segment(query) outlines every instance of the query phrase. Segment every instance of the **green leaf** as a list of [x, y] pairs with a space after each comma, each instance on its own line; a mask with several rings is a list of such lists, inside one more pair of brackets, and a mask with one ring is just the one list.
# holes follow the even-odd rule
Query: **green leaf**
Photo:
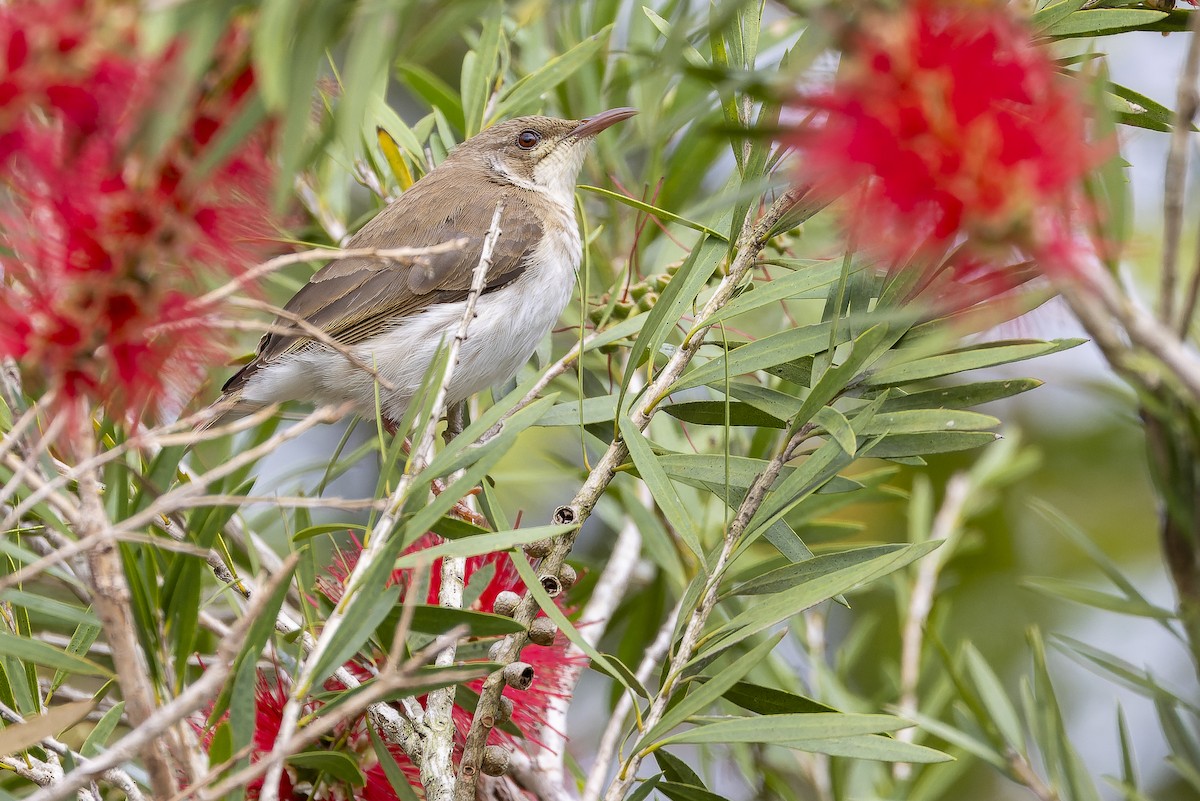
[[1006, 694], [1000, 681], [980, 652], [970, 642], [963, 647], [967, 670], [989, 715], [989, 723], [994, 725], [1009, 746], [1019, 753], [1025, 753], [1025, 744], [1020, 720], [1017, 712]]
[[[1083, 343], [1081, 339], [1065, 339], [1048, 342], [1034, 341], [1009, 341], [993, 342], [954, 351], [943, 355], [921, 358], [885, 367], [868, 376], [865, 383], [874, 386], [894, 385], [954, 374], [968, 370], [992, 367], [1046, 355], [1068, 349]], [[903, 351], [897, 351], [897, 355], [903, 355]]]
[[368, 723], [367, 728], [376, 759], [382, 768], [390, 786], [401, 801], [418, 801], [418, 797], [393, 757], [376, 732], [374, 727]]
[[1134, 616], [1147, 617], [1165, 621], [1174, 620], [1177, 614], [1172, 610], [1150, 604], [1143, 598], [1131, 598], [1099, 591], [1078, 582], [1054, 578], [1033, 577], [1022, 580], [1023, 585], [1048, 595], [1092, 607]]
[[6, 725], [0, 729], [0, 754], [18, 754], [36, 745], [45, 738], [56, 737], [63, 731], [72, 727], [83, 719], [97, 705], [94, 700], [86, 699], [49, 708], [39, 715], [27, 717], [23, 723]]
[[961, 431], [972, 432], [985, 431], [999, 426], [1000, 420], [991, 416], [969, 411], [937, 409], [915, 409], [892, 412], [881, 411], [873, 417], [870, 423], [861, 427], [858, 433], [865, 436], [883, 434], [892, 435], [952, 431]]
[[481, 637], [499, 636], [522, 631], [523, 627], [510, 617], [490, 613], [442, 607], [437, 605], [417, 604], [414, 609], [411, 627], [415, 631], [433, 634], [440, 634], [458, 625], [468, 626], [470, 636]]
[[499, 55], [503, 20], [501, 2], [491, 2], [480, 15], [482, 29], [477, 47], [464, 58], [461, 71], [461, 93], [465, 124], [464, 134], [467, 138], [481, 131], [488, 94], [491, 89]]
[[735, 683], [764, 662], [787, 631], [779, 631], [724, 668], [665, 712], [657, 724], [643, 735], [633, 750], [640, 751], [650, 743], [654, 743], [670, 731], [718, 701]]
[[591, 425], [614, 421], [619, 394], [613, 394], [587, 398], [580, 401], [573, 401], [557, 404], [538, 421], [537, 425], [542, 427]]
[[713, 229], [701, 223], [687, 219], [679, 215], [651, 204], [608, 189], [585, 184], [579, 184], [578, 189], [594, 193], [618, 202], [643, 212], [661, 221], [673, 222], [724, 242], [728, 243], [728, 237]]
[[907, 715], [925, 731], [968, 753], [972, 754], [1001, 772], [1006, 772], [1010, 768], [1006, 757], [990, 745], [986, 744], [972, 736], [935, 718], [912, 711]]
[[337, 106], [337, 133], [342, 143], [350, 149], [357, 145], [368, 106], [372, 97], [385, 93], [387, 68], [393, 53], [402, 16], [398, 3], [379, 2], [363, 4], [357, 7], [352, 19], [352, 29], [345, 45], [344, 67], [342, 71], [342, 93]]
[[330, 775], [345, 783], [358, 787], [366, 785], [366, 779], [353, 758], [348, 754], [335, 751], [311, 751], [294, 754], [287, 757], [287, 763], [302, 769], [316, 770]]
[[760, 308], [767, 305], [793, 298], [836, 281], [842, 273], [842, 266], [839, 262], [827, 261], [810, 261], [806, 266], [766, 283], [753, 285], [753, 290], [743, 292], [708, 318], [698, 322], [696, 326], [711, 325]]
[[892, 738], [878, 735], [862, 735], [851, 737], [780, 741], [779, 745], [802, 751], [851, 758], [892, 762], [935, 763], [951, 761], [952, 757], [942, 752], [923, 746], [896, 740]]
[[[98, 624], [86, 623], [80, 623], [76, 628], [66, 649], [67, 653], [76, 656], [82, 656], [87, 654], [100, 633], [102, 627]], [[63, 670], [57, 670], [51, 683], [50, 694], [54, 692], [69, 678], [70, 672]]]
[[276, 620], [288, 593], [294, 572], [299, 561], [298, 556], [291, 556], [282, 567], [281, 573], [286, 575], [277, 574], [272, 594], [265, 600], [261, 613], [251, 622], [240, 650], [235, 658], [233, 669], [234, 681], [227, 683], [218, 696], [209, 715], [210, 725], [214, 724], [230, 706], [232, 698], [240, 691], [241, 697], [253, 697], [253, 686], [257, 679], [254, 668], [268, 640], [273, 633]]
[[441, 111], [452, 126], [460, 132], [466, 128], [462, 101], [456, 92], [439, 77], [421, 65], [401, 63], [397, 67], [397, 71], [410, 88], [433, 108]]
[[1108, 107], [1115, 113], [1118, 120], [1125, 124], [1161, 132], [1170, 132], [1174, 126], [1175, 114], [1172, 110], [1144, 95], [1124, 86], [1109, 82], [1108, 87], [1109, 91], [1106, 96]]
[[725, 401], [688, 401], [666, 405], [660, 409], [665, 413], [684, 422], [700, 425], [722, 426], [726, 424], [726, 408], [729, 414], [729, 425], [780, 429], [785, 427], [784, 420], [744, 402], [731, 402], [727, 405]]
[[1186, 706], [1195, 715], [1200, 716], [1200, 708], [1183, 699], [1183, 695], [1174, 691], [1160, 683], [1149, 671], [1141, 669], [1121, 658], [1069, 637], [1058, 635], [1055, 639], [1055, 644], [1061, 652], [1079, 664], [1110, 679], [1121, 685], [1150, 698], [1170, 698]]
[[724, 797], [702, 788], [692, 785], [668, 781], [657, 784], [657, 790], [672, 801], [727, 801]]
[[120, 722], [124, 712], [125, 701], [118, 701], [103, 714], [99, 721], [95, 724], [80, 748], [80, 753], [86, 757], [93, 757], [99, 755], [107, 744], [110, 737]]
[[723, 694], [725, 699], [744, 709], [762, 715], [771, 715], [791, 713], [837, 712], [833, 708], [809, 698], [773, 688], [745, 682], [737, 682]]
[[642, 434], [627, 416], [622, 416], [620, 426], [620, 431], [640, 476], [650, 491], [656, 505], [663, 513], [671, 527], [703, 565], [705, 562], [704, 550], [699, 538], [699, 530], [684, 505], [662, 466]]
[[607, 45], [612, 29], [611, 24], [585, 39], [566, 52], [550, 59], [535, 71], [525, 76], [501, 94], [489, 122], [532, 111], [550, 91], [567, 80], [579, 69], [590, 63], [595, 63], [596, 58]]
[[0, 653], [19, 659], [25, 662], [58, 669], [71, 674], [97, 676], [110, 679], [114, 677], [111, 671], [88, 659], [70, 653], [50, 644], [16, 635], [8, 632], [0, 631]]
[[[671, 393], [698, 386], [716, 383], [723, 386], [726, 375], [735, 376], [769, 368], [820, 352], [828, 348], [830, 341], [830, 324], [820, 323], [786, 330], [779, 333], [737, 346], [727, 353], [690, 369], [669, 389]], [[844, 341], [844, 334], [840, 334], [837, 342]]]
[[857, 437], [849, 422], [843, 414], [830, 406], [825, 406], [820, 408], [812, 418], [815, 423], [838, 444], [847, 455], [854, 456], [857, 451]]
[[1050, 3], [1035, 13], [1031, 20], [1033, 28], [1041, 32], [1061, 22], [1082, 8], [1086, 0], [1059, 0], [1059, 2]]
[[771, 595], [787, 591], [829, 578], [842, 581], [849, 571], [874, 576], [876, 571], [890, 572], [912, 562], [933, 551], [937, 546], [937, 542], [923, 542], [912, 544], [892, 544], [862, 547], [816, 556], [808, 560], [769, 571], [738, 585], [730, 591], [730, 595]]
[[[870, 328], [854, 339], [850, 352], [841, 363], [827, 369], [805, 399], [792, 421], [793, 430], [800, 425], [809, 421], [826, 405], [843, 393], [852, 380], [873, 363], [895, 343], [906, 330], [903, 326], [881, 323]], [[845, 451], [850, 455], [854, 455], [854, 449]], [[833, 343], [829, 343], [832, 354]], [[854, 430], [858, 431], [860, 427], [856, 425]]]
[[919, 409], [962, 409], [1014, 396], [1041, 386], [1043, 382], [1035, 379], [1006, 379], [943, 387], [901, 395], [898, 390], [894, 391], [884, 403], [879, 414]]
[[378, 588], [361, 587], [346, 609], [341, 625], [332, 636], [322, 657], [313, 667], [313, 686], [319, 686], [329, 675], [363, 647], [378, 626], [398, 602], [401, 589], [400, 584], [388, 587]]
[[860, 455], [876, 458], [891, 458], [917, 456], [958, 451], [971, 449], [994, 443], [1000, 435], [986, 432], [930, 432], [918, 434], [904, 434], [885, 437]]
[[1076, 11], [1063, 19], [1043, 29], [1043, 33], [1054, 38], [1064, 38], [1102, 36], [1140, 28], [1161, 21], [1169, 15], [1165, 12], [1142, 9], [1125, 9], [1100, 9]]
[[703, 788], [704, 783], [691, 767], [665, 749], [659, 749], [654, 752], [654, 757], [665, 777], [669, 782]]
[[649, 796], [657, 787], [664, 776], [660, 773], [646, 780], [628, 797], [628, 801], [645, 801]]
[[[746, 582], [751, 588], [770, 595], [716, 628], [702, 638], [701, 646], [721, 648], [723, 639], [732, 636], [742, 639], [764, 630], [820, 602], [894, 571], [933, 550], [938, 543], [928, 542], [901, 546], [885, 546], [824, 555], [766, 574], [764, 581]], [[857, 551], [871, 551], [864, 555]], [[812, 735], [816, 737], [838, 735]]]
[[23, 608], [30, 612], [44, 617], [77, 625], [86, 624], [90, 626], [99, 626], [99, 621], [91, 611], [76, 605], [63, 602], [38, 594], [18, 589], [9, 589], [0, 594], [0, 600]]
[[[622, 378], [622, 398], [635, 372], [644, 359], [653, 359], [666, 341], [671, 331], [688, 305], [692, 303], [714, 273], [719, 262], [728, 252], [727, 244], [713, 237], [705, 237], [693, 249], [682, 265], [664, 289], [647, 316], [647, 320], [630, 350], [625, 371]], [[722, 370], [713, 380], [724, 379], [725, 374]]]
[[655, 744], [655, 748], [674, 743], [777, 743], [788, 741], [827, 739], [893, 731], [910, 725], [907, 721], [893, 716], [843, 713], [814, 713], [797, 715], [791, 714], [729, 719], [709, 723], [669, 736]]

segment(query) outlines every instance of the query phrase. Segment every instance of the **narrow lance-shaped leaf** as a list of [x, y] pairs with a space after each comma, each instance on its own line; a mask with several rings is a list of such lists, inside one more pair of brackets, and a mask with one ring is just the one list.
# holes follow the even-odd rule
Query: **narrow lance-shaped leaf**
[[620, 427], [622, 436], [641, 477], [650, 491], [656, 505], [666, 517], [672, 528], [703, 565], [705, 559], [704, 550], [699, 540], [697, 527], [646, 439], [628, 417], [622, 417]]
[[719, 672], [680, 701], [669, 708], [656, 725], [643, 735], [633, 750], [640, 751], [685, 721], [689, 717], [702, 711], [717, 701], [735, 684], [764, 661], [786, 633], [782, 631], [768, 638]]

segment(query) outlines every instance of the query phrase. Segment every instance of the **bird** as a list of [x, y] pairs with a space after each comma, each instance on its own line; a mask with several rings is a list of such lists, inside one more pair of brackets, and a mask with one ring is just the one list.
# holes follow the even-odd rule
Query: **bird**
[[[513, 377], [528, 360], [569, 303], [583, 253], [574, 200], [576, 181], [592, 140], [602, 131], [638, 113], [622, 106], [577, 121], [530, 115], [494, 124], [454, 148], [442, 163], [417, 181], [346, 242], [345, 249], [424, 248], [458, 239], [463, 247], [406, 261], [350, 256], [326, 264], [284, 305], [283, 312], [258, 343], [256, 355], [225, 383], [208, 426], [242, 417], [276, 402], [349, 403], [366, 418], [380, 412], [386, 425], [401, 420], [440, 347], [454, 336], [463, 318], [472, 281], [498, 202], [503, 204], [492, 260], [445, 396], [448, 407]], [[354, 361], [311, 334], [314, 327], [354, 355]]]

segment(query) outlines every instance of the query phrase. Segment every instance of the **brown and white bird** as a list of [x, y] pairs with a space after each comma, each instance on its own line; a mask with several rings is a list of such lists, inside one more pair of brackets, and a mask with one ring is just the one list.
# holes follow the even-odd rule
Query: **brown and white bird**
[[304, 320], [348, 348], [361, 363], [372, 366], [393, 389], [378, 388], [383, 418], [398, 422], [416, 392], [439, 347], [454, 334], [463, 317], [468, 291], [498, 202], [504, 201], [500, 237], [447, 393], [447, 402], [453, 404], [516, 375], [560, 316], [570, 298], [583, 251], [574, 208], [575, 183], [591, 141], [599, 132], [637, 113], [633, 108], [615, 108], [580, 121], [531, 116], [498, 123], [461, 144], [438, 166], [377, 215], [346, 243], [346, 248], [426, 247], [464, 237], [466, 247], [406, 264], [374, 258], [342, 258], [325, 266], [283, 307], [287, 313], [260, 342], [256, 356], [225, 384], [216, 406], [225, 418], [245, 415], [270, 403], [294, 400], [327, 403], [353, 402], [362, 415], [376, 414], [376, 383], [372, 375], [333, 349], [312, 339], [294, 319]]

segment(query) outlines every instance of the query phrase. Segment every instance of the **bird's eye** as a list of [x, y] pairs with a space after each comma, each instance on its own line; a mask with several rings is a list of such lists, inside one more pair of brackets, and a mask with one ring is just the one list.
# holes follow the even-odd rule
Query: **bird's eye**
[[524, 130], [518, 136], [516, 140], [517, 146], [523, 150], [531, 150], [540, 142], [542, 138], [540, 134], [533, 130]]

